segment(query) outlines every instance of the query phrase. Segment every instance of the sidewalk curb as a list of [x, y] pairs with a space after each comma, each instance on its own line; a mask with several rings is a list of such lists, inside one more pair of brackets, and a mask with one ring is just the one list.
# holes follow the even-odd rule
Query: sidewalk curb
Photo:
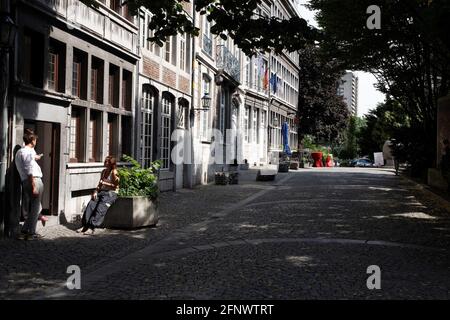
[[418, 188], [414, 189], [422, 192], [427, 195], [435, 201], [441, 206], [445, 208], [448, 212], [450, 215], [450, 201], [446, 199], [437, 193], [433, 191], [432, 187], [426, 184], [420, 183], [414, 180], [409, 177], [404, 175], [400, 175], [399, 177], [405, 181], [409, 182], [413, 184]]

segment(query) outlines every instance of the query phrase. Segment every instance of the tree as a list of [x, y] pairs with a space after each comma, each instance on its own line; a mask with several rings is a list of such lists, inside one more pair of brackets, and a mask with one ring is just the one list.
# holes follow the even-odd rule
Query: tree
[[[154, 32], [150, 40], [162, 46], [168, 37], [181, 33], [186, 33], [191, 35], [198, 36], [200, 30], [193, 25], [192, 20], [184, 10], [183, 4], [195, 3], [195, 10], [214, 23], [211, 28], [211, 33], [225, 39], [230, 36], [239, 48], [248, 55], [252, 55], [259, 51], [269, 52], [273, 50], [280, 54], [284, 49], [290, 52], [299, 50], [309, 43], [313, 43], [316, 39], [318, 34], [316, 29], [309, 27], [306, 21], [298, 16], [283, 20], [276, 17], [266, 17], [255, 12], [262, 0], [126, 0], [131, 13], [136, 15], [140, 7], [145, 7], [153, 14], [149, 26]], [[99, 5], [93, 0], [80, 0], [85, 3], [92, 6]]]
[[[224, 39], [231, 37], [239, 48], [248, 55], [252, 55], [259, 51], [281, 53], [285, 51], [300, 51], [301, 60], [300, 65], [301, 70], [299, 100], [300, 135], [311, 134], [317, 138], [329, 141], [335, 140], [346, 126], [348, 116], [348, 112], [341, 98], [336, 95], [336, 81], [341, 75], [343, 69], [336, 69], [336, 63], [322, 59], [319, 54], [319, 50], [315, 47], [315, 43], [320, 37], [318, 30], [307, 25], [305, 20], [296, 16], [283, 20], [276, 17], [266, 17], [257, 13], [257, 7], [264, 1], [260, 0], [197, 0], [193, 1], [183, 0], [128, 0], [127, 3], [131, 12], [135, 14], [141, 6], [146, 8], [153, 14], [148, 27], [153, 30], [153, 37], [148, 38], [161, 46], [168, 37], [184, 32], [195, 36], [199, 35], [199, 30], [193, 25], [192, 21], [183, 8], [183, 4], [195, 3], [195, 10], [206, 17], [209, 21], [214, 21], [211, 28], [212, 33]], [[95, 6], [95, 0], [82, 0], [84, 2]]]
[[343, 71], [336, 67], [335, 60], [327, 61], [318, 46], [309, 46], [299, 51], [300, 59], [299, 64], [300, 68], [299, 91], [299, 105], [298, 109], [299, 127], [298, 131], [300, 143], [306, 135], [312, 135], [318, 140], [329, 142], [336, 141], [347, 126], [350, 114], [348, 109], [342, 98], [337, 95], [337, 87]]
[[[359, 147], [362, 153], [372, 156], [374, 152], [381, 152], [384, 144], [388, 140], [394, 139], [400, 142], [414, 139], [420, 143], [423, 143], [419, 137], [408, 137], [408, 134], [412, 133], [410, 120], [409, 116], [405, 113], [401, 104], [397, 101], [389, 99], [386, 102], [378, 104], [377, 108], [369, 112], [365, 117], [365, 126], [361, 128], [358, 141]], [[423, 157], [414, 149], [418, 147], [406, 143], [401, 153], [396, 156], [404, 161], [410, 159]], [[421, 150], [422, 148], [416, 149]]]
[[[359, 143], [359, 138], [361, 134], [361, 130], [365, 127], [365, 120], [360, 118], [356, 116], [351, 116], [349, 121], [349, 125], [345, 131], [343, 140], [341, 142], [335, 149], [333, 152], [341, 159], [353, 159], [357, 157], [361, 154], [361, 149]], [[363, 155], [367, 155], [364, 152]]]
[[[436, 147], [436, 119], [438, 98], [447, 94], [449, 89], [450, 67], [448, 63], [450, 56], [450, 39], [448, 35], [449, 25], [450, 3], [446, 0], [381, 0], [377, 1], [369, 0], [354, 1], [346, 0], [311, 0], [311, 8], [319, 11], [317, 19], [323, 30], [324, 39], [321, 44], [324, 51], [342, 63], [345, 68], [372, 72], [379, 81], [379, 89], [402, 105], [402, 111], [409, 115], [411, 133], [402, 135], [402, 144], [412, 146], [421, 152], [419, 157], [411, 157], [416, 152], [410, 152], [409, 161], [417, 173], [433, 165]], [[382, 18], [381, 29], [370, 30], [366, 26], [367, 8], [374, 3], [381, 8]]]

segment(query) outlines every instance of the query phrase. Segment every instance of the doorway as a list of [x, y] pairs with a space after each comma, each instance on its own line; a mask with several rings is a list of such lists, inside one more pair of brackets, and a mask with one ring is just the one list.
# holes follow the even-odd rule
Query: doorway
[[35, 149], [37, 154], [43, 154], [43, 157], [38, 162], [41, 168], [43, 175], [42, 179], [44, 186], [44, 191], [42, 201], [42, 215], [58, 215], [58, 201], [59, 179], [59, 166], [60, 144], [60, 125], [55, 123], [45, 122], [39, 121], [25, 120], [24, 129], [29, 128], [33, 130], [38, 136], [37, 144]]

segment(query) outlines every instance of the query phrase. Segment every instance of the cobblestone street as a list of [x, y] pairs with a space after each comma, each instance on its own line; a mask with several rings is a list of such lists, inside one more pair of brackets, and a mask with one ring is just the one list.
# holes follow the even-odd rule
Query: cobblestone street
[[[14, 240], [0, 241], [1, 262], [0, 295], [1, 299], [41, 299], [45, 298], [70, 299], [380, 299], [450, 299], [450, 216], [447, 202], [411, 181], [394, 175], [391, 169], [332, 168], [302, 170], [278, 174], [274, 182], [255, 182], [256, 171], [244, 172], [239, 185], [218, 186], [210, 185], [161, 195], [160, 222], [157, 227], [130, 231], [102, 230], [93, 236], [79, 235], [72, 230], [77, 226], [53, 226], [42, 229], [43, 240], [29, 242]], [[64, 286], [68, 275], [65, 271], [70, 264], [81, 267], [81, 290], [69, 290]], [[367, 269], [371, 264], [381, 267], [381, 290], [369, 290], [366, 285]]]

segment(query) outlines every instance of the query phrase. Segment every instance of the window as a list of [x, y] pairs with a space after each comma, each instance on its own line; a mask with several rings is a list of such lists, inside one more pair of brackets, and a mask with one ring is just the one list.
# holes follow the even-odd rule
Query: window
[[227, 92], [226, 90], [222, 88], [221, 93], [220, 100], [219, 119], [219, 129], [221, 132], [223, 137], [225, 134], [225, 118], [226, 98]]
[[131, 71], [123, 70], [122, 75], [122, 108], [127, 109], [125, 110], [131, 111], [132, 97], [132, 75]]
[[[209, 139], [208, 134], [209, 136], [209, 111], [202, 111], [200, 114], [200, 136], [202, 140], [207, 140]], [[211, 80], [209, 76], [205, 74], [203, 76], [202, 82], [202, 86], [200, 100], [200, 106], [202, 103], [201, 99], [207, 92], [211, 98], [212, 97], [211, 88]]]
[[177, 122], [177, 128], [182, 129], [188, 129], [187, 126], [187, 119], [189, 118], [188, 116], [189, 104], [186, 99], [182, 99], [181, 101], [180, 99], [178, 106], [176, 124]]
[[60, 92], [65, 92], [65, 45], [62, 43], [51, 38], [49, 43], [48, 60], [47, 85], [49, 90]]
[[171, 56], [171, 39], [170, 37], [168, 38], [167, 39], [165, 43], [165, 60], [168, 62], [170, 62]]
[[258, 120], [258, 109], [254, 108], [253, 107], [253, 112], [252, 117], [253, 115], [252, 128], [253, 142], [258, 142], [258, 136], [259, 128], [257, 118]]
[[122, 6], [122, 16], [126, 18], [128, 21], [133, 22], [133, 17], [130, 12], [128, 5], [128, 3], [124, 3]]
[[148, 86], [144, 86], [143, 91], [141, 107], [141, 113], [142, 117], [141, 122], [141, 163], [145, 168], [149, 167], [153, 159], [153, 111], [155, 107], [155, 99], [156, 95], [154, 91]]
[[262, 136], [262, 141], [258, 141], [263, 144], [264, 149], [266, 145], [266, 125], [267, 113], [265, 110], [261, 110], [260, 115], [260, 119], [261, 129], [262, 135], [261, 132], [258, 136], [258, 139], [260, 139], [260, 135]]
[[172, 65], [176, 66], [177, 64], [177, 37], [175, 36], [173, 36], [171, 40], [172, 40], [171, 51], [172, 52], [171, 57], [171, 61]]
[[250, 57], [246, 57], [245, 67], [245, 85], [249, 87], [251, 87], [251, 59]]
[[82, 132], [82, 110], [73, 107], [71, 114], [70, 126], [69, 149], [69, 162], [82, 162], [82, 140], [81, 136]]
[[245, 142], [249, 142], [249, 135], [250, 123], [249, 119], [250, 107], [246, 106], [245, 108], [244, 119], [244, 140]]
[[102, 134], [101, 125], [102, 113], [98, 111], [90, 110], [90, 116], [88, 138], [88, 148], [89, 162], [97, 162], [101, 161], [100, 157], [100, 153]]
[[118, 108], [119, 106], [119, 79], [120, 71], [119, 67], [112, 64], [110, 64], [109, 69], [109, 104], [113, 106]]
[[44, 71], [42, 62], [44, 59], [44, 35], [25, 28], [24, 31], [23, 46], [22, 77], [23, 81], [27, 84], [31, 85], [38, 88], [43, 88]]
[[104, 70], [104, 61], [95, 57], [92, 57], [91, 74], [91, 100], [92, 100], [98, 103], [103, 103], [103, 90]]
[[162, 106], [161, 113], [161, 137], [160, 154], [160, 158], [162, 162], [161, 169], [170, 169], [170, 147], [171, 139], [170, 141], [171, 135], [171, 115], [173, 103], [173, 98], [167, 94], [163, 94], [161, 108]]
[[[148, 39], [153, 36], [153, 30], [148, 27], [147, 28], [147, 42], [146, 40], [147, 45], [147, 49], [151, 51], [152, 53], [154, 50], [154, 49], [158, 49], [158, 51], [157, 55], [159, 55], [159, 49], [160, 47], [153, 42], [152, 42]], [[156, 50], [155, 51], [154, 53], [156, 54]]]
[[74, 48], [73, 62], [72, 69], [72, 95], [84, 100], [86, 100], [87, 96], [87, 55], [88, 54]]
[[122, 116], [121, 119], [121, 133], [122, 137], [121, 144], [121, 155], [131, 155], [132, 137], [133, 132], [132, 123], [132, 118], [129, 116]]
[[110, 0], [110, 8], [117, 13], [121, 14], [121, 0]]
[[258, 77], [259, 73], [259, 58], [255, 58], [257, 57], [253, 58], [253, 79], [252, 84], [253, 84], [252, 88], [256, 90], [258, 89], [259, 79]]
[[140, 35], [141, 33], [140, 43], [141, 47], [145, 48], [147, 40], [146, 39], [146, 34], [147, 28], [145, 22], [145, 17], [146, 16], [142, 15], [139, 17]]
[[[155, 43], [150, 41], [151, 40], [147, 40], [147, 49], [154, 53], [156, 56], [160, 56], [161, 52], [161, 47]], [[154, 35], [154, 31], [152, 29], [148, 28], [147, 30], [148, 34], [147, 37], [149, 38], [153, 36]]]
[[211, 38], [211, 30], [210, 32], [211, 25], [210, 20], [209, 22], [206, 16], [203, 16], [203, 33], [210, 38]]
[[186, 51], [186, 34], [182, 34], [180, 37], [180, 65], [179, 63], [180, 68], [184, 71], [187, 71]]
[[211, 27], [210, 23], [207, 19], [206, 16], [203, 16], [203, 23], [202, 27], [203, 31], [202, 46], [203, 50], [210, 56], [212, 56], [212, 49], [213, 45], [212, 43], [210, 27]]
[[117, 129], [118, 115], [109, 113], [108, 116], [108, 120], [106, 134], [106, 156], [112, 156], [117, 157]]
[[186, 51], [185, 58], [185, 71], [188, 73], [192, 72], [191, 71], [191, 38], [194, 42], [193, 37], [192, 37], [185, 34]]

